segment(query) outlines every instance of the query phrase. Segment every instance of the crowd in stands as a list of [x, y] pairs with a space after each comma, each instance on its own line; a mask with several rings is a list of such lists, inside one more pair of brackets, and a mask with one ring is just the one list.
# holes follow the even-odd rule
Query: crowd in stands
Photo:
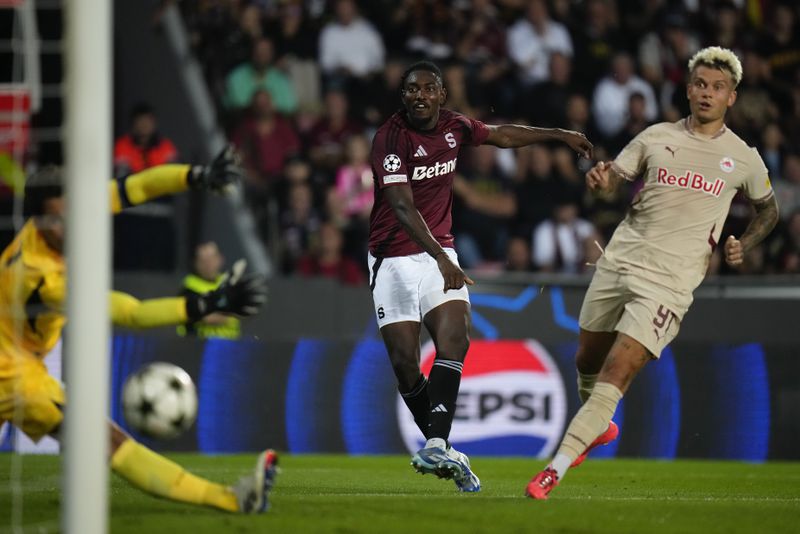
[[[204, 0], [179, 2], [196, 55], [200, 59], [222, 123], [241, 152], [247, 171], [246, 197], [269, 249], [277, 252], [282, 272], [336, 277], [346, 283], [364, 283], [365, 251], [373, 184], [368, 159], [371, 138], [378, 126], [400, 107], [399, 81], [404, 68], [417, 59], [431, 59], [443, 69], [449, 108], [490, 123], [512, 122], [582, 131], [595, 145], [595, 160], [611, 159], [637, 134], [656, 121], [677, 121], [689, 114], [685, 93], [687, 60], [701, 47], [715, 44], [733, 49], [742, 60], [745, 75], [727, 125], [760, 153], [768, 166], [781, 209], [782, 221], [769, 240], [749, 254], [741, 273], [800, 273], [800, 3], [775, 0], [343, 0]], [[589, 270], [641, 185], [636, 181], [609, 197], [593, 197], [584, 190], [583, 176], [589, 164], [563, 146], [539, 145], [513, 151], [484, 146], [460, 155], [455, 185], [454, 234], [461, 264], [468, 269], [578, 273]], [[751, 214], [748, 202], [736, 198], [723, 234], [741, 235]], [[718, 253], [709, 267], [712, 273], [728, 273]]]

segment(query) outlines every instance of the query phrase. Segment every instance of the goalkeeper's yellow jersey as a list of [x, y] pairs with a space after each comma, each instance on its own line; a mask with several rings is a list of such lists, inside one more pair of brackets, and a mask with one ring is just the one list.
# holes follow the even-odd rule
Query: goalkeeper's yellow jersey
[[[33, 220], [29, 220], [0, 256], [0, 378], [10, 376], [14, 371], [14, 359], [19, 357], [41, 359], [54, 347], [60, 337], [65, 322], [66, 268], [63, 256], [48, 246]], [[187, 188], [186, 177], [189, 169], [188, 165], [163, 165], [111, 182], [109, 186], [112, 212], [116, 214], [129, 205], [137, 205], [162, 195], [183, 191]], [[148, 300], [143, 302], [123, 293], [111, 292], [111, 320], [120, 326], [143, 327], [179, 324], [186, 321], [185, 299], [181, 297]]]

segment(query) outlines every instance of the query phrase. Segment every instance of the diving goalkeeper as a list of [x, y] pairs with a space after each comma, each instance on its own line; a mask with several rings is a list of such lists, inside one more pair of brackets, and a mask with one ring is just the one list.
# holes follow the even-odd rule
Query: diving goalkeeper
[[[63, 253], [66, 204], [62, 189], [62, 173], [58, 167], [47, 167], [26, 181], [24, 206], [27, 223], [0, 256], [0, 424], [11, 422], [36, 442], [46, 435], [59, 436], [65, 398], [63, 386], [49, 374], [42, 360], [59, 340], [65, 321], [66, 272]], [[151, 494], [176, 501], [208, 506], [231, 512], [256, 513], [267, 510], [269, 492], [274, 480], [277, 456], [269, 449], [260, 455], [253, 474], [244, 477], [233, 487], [223, 486], [198, 477], [138, 443], [111, 421], [110, 461], [112, 469], [135, 486]], [[265, 300], [266, 288], [263, 276], [236, 272], [216, 289], [208, 293], [141, 301], [128, 294], [112, 291], [110, 295], [111, 320], [115, 325], [142, 328], [181, 324], [196, 321], [209, 314], [219, 312], [247, 316], [255, 314]], [[208, 167], [174, 164], [160, 165], [109, 183], [109, 191], [113, 214], [127, 207], [138, 205], [158, 197], [193, 189], [221, 192], [241, 177], [232, 149], [226, 148]]]

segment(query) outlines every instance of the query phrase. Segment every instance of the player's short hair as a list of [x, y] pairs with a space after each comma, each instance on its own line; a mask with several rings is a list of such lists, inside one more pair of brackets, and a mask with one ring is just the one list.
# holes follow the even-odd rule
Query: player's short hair
[[703, 48], [699, 51], [689, 60], [688, 64], [689, 72], [693, 72], [696, 67], [702, 65], [711, 68], [727, 71], [731, 76], [734, 83], [734, 87], [738, 86], [742, 78], [742, 66], [740, 61], [734, 52], [729, 49], [716, 46]]
[[443, 76], [441, 71], [437, 65], [429, 61], [419, 61], [407, 68], [403, 74], [400, 81], [400, 85], [401, 91], [404, 87], [408, 77], [414, 72], [421, 71], [426, 71], [431, 73], [436, 77], [438, 82], [443, 86]]
[[53, 198], [58, 198], [63, 196], [63, 179], [62, 168], [56, 165], [46, 165], [27, 178], [25, 183], [23, 207], [23, 213], [25, 217], [39, 216], [44, 214], [44, 205], [47, 200]]

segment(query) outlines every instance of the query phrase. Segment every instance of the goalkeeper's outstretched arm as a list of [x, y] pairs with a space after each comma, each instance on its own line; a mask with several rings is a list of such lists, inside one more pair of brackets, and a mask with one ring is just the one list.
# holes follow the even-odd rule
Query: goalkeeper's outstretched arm
[[226, 279], [216, 290], [203, 294], [192, 294], [185, 297], [174, 297], [140, 300], [128, 294], [116, 291], [111, 292], [111, 316], [113, 324], [130, 328], [142, 329], [163, 326], [172, 326], [197, 321], [208, 315], [217, 312], [246, 316], [254, 315], [266, 301], [266, 283], [264, 277], [258, 274], [244, 274], [245, 264], [243, 260], [239, 260], [227, 274]]
[[115, 215], [125, 208], [144, 203], [159, 197], [185, 191], [189, 188], [221, 192], [241, 179], [242, 172], [239, 167], [232, 147], [226, 147], [208, 166], [192, 166], [185, 164], [167, 164], [154, 167], [110, 182], [109, 189], [112, 211]]

